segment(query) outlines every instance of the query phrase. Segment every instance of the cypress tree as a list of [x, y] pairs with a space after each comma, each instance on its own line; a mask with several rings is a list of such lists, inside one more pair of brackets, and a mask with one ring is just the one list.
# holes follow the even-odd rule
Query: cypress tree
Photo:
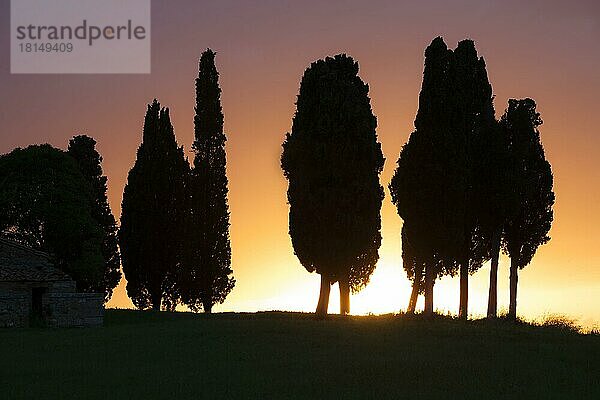
[[449, 129], [454, 136], [457, 143], [464, 145], [465, 151], [460, 154], [466, 158], [462, 162], [465, 168], [465, 181], [463, 197], [466, 204], [464, 218], [464, 234], [457, 261], [460, 267], [460, 296], [459, 317], [466, 319], [468, 312], [468, 276], [480, 268], [489, 255], [489, 237], [485, 236], [480, 223], [482, 210], [491, 203], [485, 187], [475, 187], [479, 177], [483, 176], [489, 186], [497, 183], [486, 178], [492, 178], [487, 169], [491, 157], [495, 156], [496, 150], [491, 148], [491, 144], [488, 140], [492, 138], [496, 125], [494, 114], [492, 89], [487, 77], [486, 66], [483, 57], [478, 57], [473, 40], [462, 40], [453, 53], [451, 66], [449, 71], [450, 81], [449, 89], [452, 94], [450, 110], [452, 117]]
[[103, 279], [98, 282], [98, 286], [93, 289], [104, 294], [106, 303], [111, 298], [113, 290], [119, 282], [121, 277], [120, 266], [120, 257], [117, 238], [117, 225], [109, 205], [107, 195], [107, 177], [103, 175], [102, 166], [102, 158], [95, 148], [96, 140], [83, 134], [72, 138], [69, 143], [68, 154], [76, 160], [80, 170], [90, 185], [92, 192], [92, 204], [91, 211], [93, 217], [103, 229], [102, 254], [104, 261]]
[[213, 305], [222, 303], [235, 285], [231, 267], [231, 250], [229, 234], [228, 181], [226, 174], [226, 156], [225, 149], [226, 137], [223, 131], [224, 119], [220, 99], [219, 75], [215, 65], [215, 52], [208, 49], [200, 56], [199, 71], [196, 81], [196, 100], [194, 124], [195, 139], [193, 145], [195, 156], [189, 182], [185, 248], [185, 264], [180, 281], [181, 300], [195, 312], [202, 308], [207, 313], [211, 312]]
[[377, 142], [376, 118], [372, 113], [367, 85], [358, 77], [359, 65], [350, 57], [343, 54], [313, 62], [302, 77], [291, 133], [287, 134], [283, 145], [282, 168], [289, 183], [287, 196], [290, 205], [289, 230], [295, 253], [306, 270], [321, 274], [321, 288], [316, 314], [323, 317], [327, 313], [331, 283], [339, 282], [340, 296], [340, 314], [350, 312], [349, 296], [351, 291], [356, 292], [366, 286], [377, 262], [381, 238], [380, 210], [384, 193], [378, 179], [384, 163], [381, 145]]
[[179, 297], [176, 285], [181, 249], [181, 225], [183, 221], [185, 201], [185, 179], [189, 171], [189, 166], [184, 156], [182, 147], [178, 147], [167, 108], [161, 109], [157, 100], [148, 106], [144, 123], [142, 143], [138, 149], [135, 164], [129, 173], [123, 196], [121, 222], [119, 237], [123, 270], [127, 283], [127, 292], [136, 307], [143, 309], [148, 308], [174, 310]]
[[[425, 315], [433, 314], [433, 288], [437, 277], [443, 274], [455, 274], [459, 247], [464, 243], [465, 194], [466, 186], [465, 146], [450, 128], [455, 116], [448, 110], [453, 101], [452, 82], [449, 73], [453, 59], [452, 51], [448, 49], [442, 38], [438, 37], [432, 41], [425, 52], [425, 63], [422, 86], [419, 98], [419, 107], [415, 121], [415, 131], [410, 135], [408, 143], [402, 148], [395, 172], [389, 186], [393, 201], [406, 226], [403, 239], [409, 240], [409, 244], [403, 244], [403, 258], [410, 261], [411, 257], [419, 258], [418, 265], [424, 265]], [[413, 294], [418, 294], [421, 289], [413, 287]], [[416, 302], [416, 297], [411, 296], [410, 306]]]
[[540, 245], [547, 243], [551, 239], [548, 235], [553, 219], [552, 207], [554, 203], [555, 197], [553, 190], [553, 177], [550, 165], [545, 156], [538, 128], [542, 123], [540, 115], [536, 110], [536, 103], [531, 98], [520, 100], [510, 99], [508, 107], [501, 119], [500, 124], [508, 139], [511, 161], [515, 168], [515, 179], [514, 190], [518, 199], [518, 207], [513, 215], [507, 222], [504, 229], [503, 248], [510, 257], [510, 300], [508, 318], [516, 320], [518, 270], [523, 268], [529, 264]]

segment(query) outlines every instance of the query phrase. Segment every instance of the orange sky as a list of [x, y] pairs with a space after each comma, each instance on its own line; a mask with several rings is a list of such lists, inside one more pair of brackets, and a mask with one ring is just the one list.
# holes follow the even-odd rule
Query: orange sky
[[[556, 206], [550, 243], [540, 248], [531, 265], [521, 272], [519, 282], [519, 313], [530, 319], [548, 313], [564, 313], [580, 319], [586, 325], [600, 324], [600, 256], [597, 248], [600, 219], [600, 151], [598, 97], [600, 90], [600, 53], [597, 41], [600, 36], [600, 6], [595, 2], [435, 2], [401, 5], [394, 1], [359, 2], [285, 1], [154, 1], [152, 11], [152, 75], [9, 75], [9, 0], [0, 0], [0, 121], [0, 153], [18, 146], [46, 142], [64, 148], [72, 134], [83, 133], [96, 137], [109, 181], [109, 195], [114, 214], [119, 215], [123, 185], [139, 144], [146, 104], [156, 97], [170, 109], [178, 141], [189, 149], [193, 134], [194, 81], [199, 53], [208, 46], [216, 50], [223, 94], [230, 189], [232, 264], [238, 285], [218, 311], [247, 311], [279, 309], [313, 311], [317, 301], [319, 276], [305, 272], [293, 254], [287, 226], [286, 182], [279, 167], [281, 144], [290, 127], [300, 78], [311, 61], [343, 51], [359, 60], [361, 77], [371, 86], [370, 94], [386, 161], [381, 179], [387, 191], [382, 210], [383, 238], [380, 261], [369, 286], [351, 299], [353, 313], [397, 311], [407, 306], [410, 284], [402, 270], [399, 233], [401, 225], [387, 189], [400, 149], [412, 130], [422, 76], [424, 49], [435, 36], [442, 35], [451, 48], [462, 38], [474, 38], [479, 53], [485, 57], [494, 92], [497, 117], [503, 112], [509, 98], [534, 97], [543, 118], [542, 139], [555, 176]], [[471, 279], [470, 312], [477, 315], [486, 312], [488, 264]], [[456, 312], [458, 308], [458, 279], [445, 278], [436, 285], [435, 307]], [[508, 260], [502, 257], [499, 278], [499, 307], [508, 306]], [[122, 283], [108, 306], [131, 307]], [[338, 295], [333, 295], [329, 311], [338, 311]]]

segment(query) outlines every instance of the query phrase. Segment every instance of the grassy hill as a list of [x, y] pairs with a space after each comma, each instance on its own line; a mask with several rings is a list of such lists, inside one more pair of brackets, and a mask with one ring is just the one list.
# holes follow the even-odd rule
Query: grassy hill
[[282, 399], [305, 398], [317, 399], [390, 398], [505, 399], [600, 398], [600, 336], [579, 334], [563, 327], [539, 327], [523, 324], [517, 326], [504, 322], [473, 321], [466, 323], [441, 317], [431, 321], [406, 316], [334, 317], [324, 321], [313, 320], [310, 314], [279, 313], [194, 315], [187, 313], [165, 313], [107, 310], [103, 329], [0, 329], [0, 399], [30, 398], [41, 399], [108, 399], [127, 398], [146, 399], [229, 398]]

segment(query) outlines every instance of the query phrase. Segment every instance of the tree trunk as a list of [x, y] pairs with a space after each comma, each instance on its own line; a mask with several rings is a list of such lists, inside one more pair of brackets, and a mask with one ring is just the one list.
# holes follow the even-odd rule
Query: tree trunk
[[212, 287], [210, 281], [205, 281], [203, 284], [205, 288], [204, 292], [201, 296], [200, 299], [202, 302], [203, 309], [205, 314], [211, 314], [212, 312], [212, 308], [214, 304], [213, 299], [213, 294]]
[[492, 236], [491, 263], [490, 275], [489, 292], [488, 300], [487, 317], [490, 318], [497, 318], [497, 279], [499, 260], [500, 246], [501, 230], [496, 230]]
[[340, 315], [345, 315], [349, 314], [350, 310], [350, 297], [349, 278], [345, 277], [339, 280], [340, 302]]
[[414, 314], [416, 307], [417, 302], [420, 289], [420, 285], [422, 278], [422, 272], [423, 266], [418, 264], [415, 268], [411, 293], [407, 309], [407, 314]]
[[430, 265], [426, 266], [425, 285], [425, 298], [424, 315], [429, 317], [433, 315], [433, 292], [435, 280], [435, 274], [432, 270], [433, 267]]
[[510, 274], [510, 297], [508, 317], [511, 320], [516, 321], [517, 297], [518, 272], [517, 261], [518, 257], [511, 257]]
[[151, 297], [152, 309], [155, 311], [160, 311], [161, 307], [162, 294], [159, 292], [160, 293], [155, 293], [151, 295]]
[[322, 274], [321, 277], [321, 285], [319, 298], [317, 307], [315, 313], [317, 317], [321, 318], [325, 318], [327, 314], [328, 308], [331, 285], [330, 281], [328, 277]]
[[462, 261], [460, 265], [460, 294], [459, 317], [460, 319], [467, 320], [468, 312], [468, 268], [469, 264], [468, 259]]

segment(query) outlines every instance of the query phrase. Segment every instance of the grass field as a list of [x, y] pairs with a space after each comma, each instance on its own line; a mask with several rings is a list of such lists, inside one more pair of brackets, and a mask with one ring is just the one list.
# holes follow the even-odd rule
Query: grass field
[[275, 399], [302, 398], [322, 399], [383, 398], [505, 399], [528, 398], [600, 399], [600, 335], [581, 335], [566, 329], [481, 321], [465, 323], [442, 317], [429, 321], [414, 317], [383, 316], [363, 317], [333, 317], [324, 321], [313, 320], [309, 314], [278, 313], [197, 315], [186, 313], [162, 313], [107, 310], [103, 329], [0, 329], [0, 399], [68, 399], [147, 399], [230, 398]]

